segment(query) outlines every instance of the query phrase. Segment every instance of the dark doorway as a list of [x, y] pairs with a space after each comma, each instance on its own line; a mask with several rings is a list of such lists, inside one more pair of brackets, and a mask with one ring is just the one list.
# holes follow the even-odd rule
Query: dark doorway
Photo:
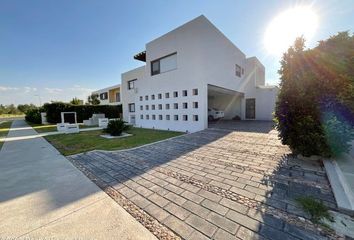
[[253, 98], [251, 99], [246, 99], [246, 119], [255, 119], [255, 99]]

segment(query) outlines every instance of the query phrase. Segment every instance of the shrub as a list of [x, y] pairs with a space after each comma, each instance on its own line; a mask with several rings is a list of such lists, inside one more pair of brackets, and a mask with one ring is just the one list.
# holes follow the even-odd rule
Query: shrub
[[350, 36], [346, 31], [337, 35], [325, 41], [321, 41], [319, 45], [313, 49], [304, 50], [304, 39], [300, 38], [296, 40], [294, 46], [289, 48], [288, 52], [283, 55], [279, 72], [281, 77], [280, 90], [276, 105], [275, 114], [276, 126], [283, 144], [287, 144], [295, 154], [301, 154], [305, 156], [318, 155], [329, 157], [334, 156], [349, 150], [349, 142], [354, 139], [354, 49], [354, 36]]
[[46, 104], [43, 107], [47, 115], [47, 121], [51, 123], [61, 123], [61, 112], [77, 112], [77, 121], [82, 122], [92, 117], [92, 114], [99, 113], [105, 114], [106, 118], [119, 118], [122, 113], [122, 107], [118, 105], [119, 106], [103, 105], [75, 105], [58, 102], [54, 103]]
[[25, 118], [26, 120], [27, 121], [32, 123], [41, 124], [41, 109], [39, 108], [32, 108], [34, 109], [27, 110]]
[[108, 133], [113, 136], [119, 136], [121, 135], [123, 131], [125, 131], [129, 130], [130, 126], [125, 124], [127, 123], [121, 120], [110, 120], [108, 124], [106, 129], [104, 130], [107, 134]]

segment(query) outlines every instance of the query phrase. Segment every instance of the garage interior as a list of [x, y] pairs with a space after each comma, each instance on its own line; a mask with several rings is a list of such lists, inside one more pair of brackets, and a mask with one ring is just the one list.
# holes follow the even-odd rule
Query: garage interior
[[[224, 118], [221, 120], [231, 120], [238, 116], [239, 117], [241, 117], [241, 112], [242, 108], [241, 101], [244, 97], [244, 93], [239, 92], [232, 90], [220, 87], [213, 85], [208, 85], [208, 109], [212, 109], [213, 108], [224, 112]], [[213, 120], [216, 121], [218, 120]]]

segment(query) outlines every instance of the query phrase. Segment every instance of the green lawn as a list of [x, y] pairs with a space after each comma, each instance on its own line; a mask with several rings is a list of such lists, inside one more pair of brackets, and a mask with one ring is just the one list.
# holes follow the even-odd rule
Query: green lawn
[[[12, 122], [13, 121], [7, 121], [0, 124], [0, 138], [2, 138], [6, 137], [11, 126]], [[2, 139], [1, 141], [0, 139], [0, 150], [1, 150], [3, 143]]]
[[26, 115], [22, 114], [0, 114], [0, 118], [14, 118], [15, 116], [15, 118], [19, 117], [23, 117]]
[[102, 135], [102, 131], [94, 131], [82, 132], [74, 134], [65, 134], [46, 136], [45, 138], [64, 155], [70, 155], [74, 154], [88, 151], [93, 150], [115, 150], [132, 148], [138, 146], [150, 143], [169, 138], [183, 134], [182, 132], [177, 132], [157, 130], [138, 128], [133, 128], [126, 132], [133, 134], [133, 136], [123, 138], [119, 139], [106, 139], [99, 136]]
[[[39, 133], [52, 132], [56, 132], [57, 130], [56, 124], [47, 124], [49, 125], [36, 124], [28, 122], [27, 123], [34, 129]], [[97, 126], [91, 126], [79, 125], [80, 130], [81, 129], [95, 127], [99, 127]]]

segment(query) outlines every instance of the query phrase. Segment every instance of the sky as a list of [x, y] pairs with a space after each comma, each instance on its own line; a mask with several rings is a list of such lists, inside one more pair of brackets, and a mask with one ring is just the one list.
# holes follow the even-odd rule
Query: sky
[[278, 68], [281, 55], [270, 54], [264, 46], [264, 38], [266, 30], [272, 20], [278, 15], [290, 8], [301, 5], [310, 5], [318, 16], [318, 26], [311, 40], [307, 41], [307, 47], [315, 47], [317, 42], [341, 31], [353, 32], [354, 22], [354, 0], [287, 1], [283, 0], [250, 1], [222, 0], [133, 0], [126, 1], [96, 0], [0, 0], [0, 104], [13, 104], [33, 103], [37, 105], [53, 100], [68, 101], [74, 97], [85, 99], [91, 91], [117, 84], [121, 82], [121, 73], [144, 64], [132, 58], [135, 54], [145, 49], [146, 43], [203, 14], [249, 57], [256, 56], [264, 64], [266, 71], [266, 84], [279, 84]]

